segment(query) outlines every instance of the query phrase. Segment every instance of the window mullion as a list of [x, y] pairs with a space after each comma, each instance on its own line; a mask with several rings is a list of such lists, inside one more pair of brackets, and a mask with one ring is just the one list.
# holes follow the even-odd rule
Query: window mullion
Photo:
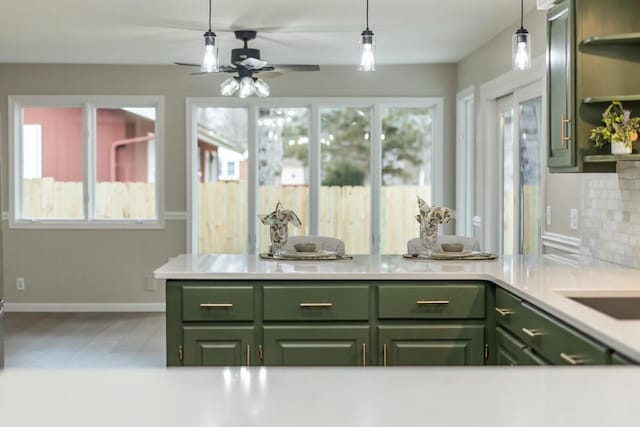
[[370, 253], [375, 255], [380, 254], [381, 226], [381, 201], [382, 181], [381, 177], [382, 173], [382, 148], [381, 144], [382, 124], [381, 118], [382, 110], [381, 104], [374, 104], [372, 109], [370, 146], [371, 166], [370, 174], [371, 180], [371, 242]]
[[320, 231], [319, 216], [320, 208], [321, 164], [321, 153], [320, 140], [321, 136], [320, 121], [320, 107], [316, 104], [312, 104], [310, 108], [310, 140], [308, 156], [309, 172], [309, 234], [312, 235], [319, 235]]
[[95, 108], [90, 104], [85, 104], [83, 110], [83, 149], [84, 153], [83, 157], [84, 161], [83, 174], [83, 196], [84, 220], [90, 222], [95, 218], [95, 134]]
[[258, 105], [253, 103], [248, 106], [248, 192], [248, 206], [247, 210], [248, 220], [248, 254], [257, 254], [257, 212], [259, 188], [258, 177], [258, 128], [257, 124], [258, 116]]

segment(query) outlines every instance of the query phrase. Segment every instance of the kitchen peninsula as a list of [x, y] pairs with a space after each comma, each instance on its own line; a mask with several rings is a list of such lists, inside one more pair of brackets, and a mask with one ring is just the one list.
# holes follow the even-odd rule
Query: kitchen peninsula
[[288, 366], [301, 365], [446, 365], [585, 364], [636, 363], [640, 360], [640, 318], [617, 319], [570, 298], [640, 297], [640, 287], [636, 270], [579, 257], [572, 264], [545, 257], [512, 256], [492, 261], [432, 261], [410, 260], [397, 256], [359, 256], [343, 261], [282, 261], [262, 260], [254, 255], [227, 255], [180, 255], [155, 271], [155, 278], [166, 280], [167, 304], [167, 362], [168, 366], [205, 365], [215, 366], [244, 365]]

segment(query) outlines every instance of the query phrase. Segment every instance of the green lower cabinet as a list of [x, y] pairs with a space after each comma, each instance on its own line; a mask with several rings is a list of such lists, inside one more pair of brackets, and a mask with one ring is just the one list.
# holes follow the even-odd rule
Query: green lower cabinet
[[359, 366], [370, 365], [368, 349], [370, 330], [369, 325], [353, 326], [331, 325], [323, 324], [318, 326], [303, 325], [299, 326], [264, 326], [264, 364], [268, 366]]
[[611, 356], [611, 364], [616, 365], [633, 365], [634, 363], [628, 359], [627, 359], [619, 354], [614, 352]]
[[484, 365], [484, 335], [485, 329], [483, 325], [440, 325], [382, 325], [378, 327], [379, 339], [379, 359], [384, 366], [445, 366]]
[[497, 365], [504, 366], [518, 366], [541, 365], [548, 365], [548, 363], [535, 353], [521, 341], [502, 328], [498, 327], [496, 329], [497, 359]]
[[184, 350], [184, 366], [243, 366], [252, 365], [258, 361], [255, 357], [255, 326], [183, 326]]

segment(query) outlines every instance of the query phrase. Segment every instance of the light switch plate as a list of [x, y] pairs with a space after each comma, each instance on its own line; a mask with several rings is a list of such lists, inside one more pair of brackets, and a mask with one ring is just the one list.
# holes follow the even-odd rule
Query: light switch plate
[[546, 206], [546, 225], [551, 225], [551, 206]]
[[569, 225], [571, 230], [578, 230], [579, 225], [578, 214], [578, 209], [573, 208], [571, 209], [570, 210], [570, 216], [569, 220], [570, 224]]

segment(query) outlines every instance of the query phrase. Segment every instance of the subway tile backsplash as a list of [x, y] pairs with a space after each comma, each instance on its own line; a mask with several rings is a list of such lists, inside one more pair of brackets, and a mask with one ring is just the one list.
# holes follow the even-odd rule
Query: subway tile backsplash
[[640, 162], [620, 162], [618, 166], [618, 172], [614, 174], [584, 174], [583, 181], [582, 213], [581, 222], [583, 252], [601, 260], [632, 267], [640, 268]]

